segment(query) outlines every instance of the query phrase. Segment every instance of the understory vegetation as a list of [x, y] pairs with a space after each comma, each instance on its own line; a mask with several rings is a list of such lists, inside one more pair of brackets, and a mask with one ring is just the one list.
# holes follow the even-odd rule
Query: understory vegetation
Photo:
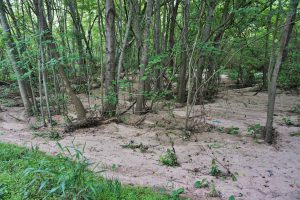
[[[282, 115], [277, 113], [275, 102], [277, 94], [300, 95], [299, 0], [34, 0], [0, 0], [0, 105], [1, 121], [6, 123], [1, 129], [12, 131], [18, 125], [7, 122], [13, 120], [22, 123], [17, 131], [28, 130], [21, 125], [28, 126], [32, 138], [52, 142], [63, 140], [78, 129], [93, 128], [94, 133], [101, 124], [121, 123], [137, 128], [145, 125], [149, 130], [160, 129], [164, 137], [161, 142], [157, 132], [153, 138], [162, 143], [167, 143], [156, 159], [156, 164], [162, 168], [174, 169], [185, 164], [175, 150], [176, 142], [191, 142], [208, 141], [196, 137], [195, 133], [218, 131], [219, 136], [243, 140], [245, 135], [257, 144], [276, 144], [277, 132], [273, 122], [294, 130], [289, 135], [295, 138], [299, 137], [300, 117], [300, 104], [295, 105]], [[28, 149], [0, 143], [0, 199], [174, 199], [179, 199], [184, 192], [184, 188], [177, 188], [169, 194], [156, 192], [150, 189], [123, 185], [118, 180], [106, 180], [93, 170], [90, 162], [78, 149], [61, 147], [62, 153], [53, 157], [44, 154], [35, 149]], [[227, 110], [239, 117], [240, 123], [234, 123], [230, 120], [212, 119], [206, 118], [215, 111], [206, 110], [206, 104], [214, 103], [218, 99], [226, 100]], [[215, 178], [237, 180], [236, 175], [229, 170], [229, 161], [223, 157], [222, 161], [207, 153], [211, 159], [209, 175]], [[153, 153], [153, 144], [136, 140], [142, 133], [137, 133], [135, 137], [125, 139], [119, 145], [123, 150], [142, 153], [146, 157]], [[209, 197], [221, 197], [216, 185], [212, 180], [200, 179], [195, 183], [195, 187], [209, 190]], [[235, 101], [236, 105], [230, 105], [223, 92], [230, 90], [240, 93], [241, 99], [245, 92], [254, 92], [241, 101]], [[255, 95], [260, 96], [264, 118], [247, 111], [255, 108]], [[212, 150], [227, 148], [225, 141], [219, 141], [209, 138], [209, 144], [205, 148]], [[251, 115], [258, 118], [247, 123], [246, 131], [241, 122]], [[235, 113], [235, 106], [245, 110], [245, 114]], [[148, 114], [156, 120], [147, 120]], [[172, 141], [173, 134], [180, 139]], [[9, 115], [10, 110], [19, 116]], [[189, 155], [188, 162], [192, 161], [193, 155]]]
[[0, 199], [10, 200], [27, 199], [82, 199], [117, 200], [122, 199], [135, 200], [168, 200], [173, 198], [165, 194], [159, 194], [150, 189], [141, 187], [135, 187], [123, 185], [117, 180], [105, 180], [101, 175], [89, 170], [91, 164], [80, 151], [72, 148], [64, 149], [68, 153], [69, 157], [63, 154], [52, 157], [38, 151], [38, 149], [27, 149], [13, 145], [0, 143]]

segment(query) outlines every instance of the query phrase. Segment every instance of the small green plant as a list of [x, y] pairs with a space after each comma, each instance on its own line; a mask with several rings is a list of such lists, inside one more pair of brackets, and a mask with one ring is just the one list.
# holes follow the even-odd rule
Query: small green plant
[[120, 124], [121, 123], [126, 124], [130, 124], [129, 123], [128, 117], [124, 116], [123, 116], [119, 117]]
[[143, 143], [137, 144], [136, 145], [132, 139], [128, 144], [122, 145], [121, 146], [122, 148], [126, 148], [133, 149], [133, 150], [138, 149], [143, 153], [145, 153], [149, 148], [148, 146], [141, 144]]
[[4, 199], [5, 193], [7, 192], [6, 187], [5, 185], [1, 184], [0, 185], [0, 199]]
[[298, 104], [296, 105], [288, 111], [291, 111], [289, 112], [300, 114], [300, 104]]
[[208, 188], [209, 187], [209, 183], [205, 177], [204, 179], [202, 179], [200, 180], [195, 182], [194, 185], [195, 188]]
[[263, 130], [263, 127], [259, 124], [252, 124], [254, 125], [249, 125], [247, 129], [248, 132], [252, 137], [257, 138], [258, 135], [262, 135], [261, 134]]
[[221, 133], [225, 133], [225, 128], [223, 127], [219, 127], [218, 126], [217, 131]]
[[293, 123], [290, 117], [288, 116], [284, 117], [282, 119], [285, 125], [289, 126], [293, 125]]
[[238, 127], [231, 126], [233, 127], [231, 127], [227, 130], [227, 134], [233, 135], [237, 135], [241, 132], [240, 131]]
[[237, 181], [237, 177], [233, 174], [231, 176], [232, 181], [235, 182]]
[[209, 196], [212, 197], [220, 197], [220, 193], [216, 188], [215, 184], [213, 183], [210, 184], [210, 189]]
[[213, 143], [208, 146], [211, 148], [220, 148], [224, 147], [224, 145], [219, 143]]
[[50, 131], [49, 133], [49, 137], [48, 135], [49, 139], [54, 140], [61, 140], [62, 138], [62, 136], [56, 131]]
[[180, 198], [180, 194], [184, 193], [184, 188], [179, 188], [179, 189], [172, 191], [170, 197], [171, 195], [171, 199], [169, 200], [179, 200]]
[[167, 151], [165, 155], [161, 155], [159, 159], [159, 161], [162, 165], [171, 166], [179, 166], [179, 163], [178, 163], [176, 155], [174, 150], [172, 151], [171, 149], [167, 149]]
[[216, 165], [216, 161], [217, 160], [213, 159], [211, 165], [211, 169], [210, 174], [213, 176], [219, 176], [221, 173], [220, 168], [219, 170], [217, 163]]
[[30, 123], [29, 125], [29, 129], [32, 130], [37, 130], [41, 127], [39, 123]]
[[33, 132], [33, 135], [38, 137], [45, 138], [49, 138], [51, 140], [58, 141], [56, 140], [61, 140], [62, 138], [62, 137], [57, 131], [53, 130], [49, 131], [42, 131], [38, 132], [40, 131]]
[[229, 200], [235, 200], [235, 198], [232, 194], [228, 199]]

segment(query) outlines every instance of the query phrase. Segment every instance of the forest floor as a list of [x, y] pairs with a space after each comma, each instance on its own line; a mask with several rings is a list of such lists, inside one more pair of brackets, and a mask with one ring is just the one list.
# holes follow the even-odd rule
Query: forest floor
[[[215, 102], [200, 106], [195, 106], [194, 117], [194, 123], [200, 126], [187, 138], [187, 134], [182, 131], [184, 124], [185, 108], [179, 108], [169, 109], [163, 106], [159, 108], [156, 114], [150, 113], [144, 116], [138, 116], [127, 114], [123, 116], [123, 123], [113, 123], [91, 128], [82, 129], [63, 136], [59, 141], [62, 146], [74, 145], [81, 149], [85, 146], [84, 155], [97, 165], [97, 169], [107, 169], [103, 174], [107, 178], [120, 180], [123, 184], [150, 186], [158, 190], [165, 190], [170, 191], [183, 187], [186, 195], [192, 199], [228, 199], [229, 196], [234, 195], [236, 199], [254, 199], [258, 200], [277, 199], [300, 199], [300, 130], [299, 126], [287, 126], [284, 122], [286, 117], [293, 122], [297, 122], [297, 115], [288, 111], [300, 102], [300, 96], [283, 92], [278, 92], [275, 113], [275, 126], [278, 136], [274, 145], [268, 145], [248, 135], [247, 129], [249, 125], [258, 124], [264, 125], [266, 117], [267, 94], [262, 92], [254, 96], [255, 92], [242, 89], [232, 89], [227, 91], [220, 92]], [[47, 129], [32, 130], [31, 124], [37, 123], [32, 119], [24, 118], [24, 109], [20, 107], [6, 107], [4, 112], [0, 112], [0, 141], [29, 147], [36, 146], [42, 151], [55, 155], [60, 151], [56, 142], [42, 135]], [[168, 148], [172, 150], [172, 142], [180, 165], [176, 167], [162, 166], [159, 162], [160, 156], [164, 154]], [[231, 177], [215, 177], [210, 175], [212, 158], [218, 159], [219, 170], [226, 171], [221, 165], [228, 166], [231, 172], [235, 174], [237, 180], [233, 181]], [[194, 187], [194, 183], [204, 178], [214, 184], [221, 196], [215, 198], [209, 197], [209, 188], [200, 189]], [[236, 135], [226, 134], [233, 127], [238, 127], [240, 133]], [[62, 121], [61, 116], [53, 116], [56, 121]]]

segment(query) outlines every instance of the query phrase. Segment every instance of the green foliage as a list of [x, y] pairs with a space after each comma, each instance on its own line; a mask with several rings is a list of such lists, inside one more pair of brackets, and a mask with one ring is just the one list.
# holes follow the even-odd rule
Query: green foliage
[[148, 152], [146, 151], [150, 148], [148, 146], [141, 144], [143, 143], [138, 144], [135, 144], [134, 141], [130, 141], [128, 144], [122, 145], [121, 146], [122, 148], [126, 148], [133, 149], [133, 150], [138, 149], [143, 153]]
[[12, 145], [0, 143], [0, 198], [7, 200], [24, 199], [80, 199], [103, 200], [115, 200], [119, 199], [130, 200], [155, 200], [159, 199], [164, 200], [170, 199], [168, 197], [154, 192], [150, 189], [146, 188], [121, 185], [119, 181], [113, 180], [107, 180], [95, 174], [88, 169], [91, 164], [83, 155], [81, 151], [73, 148], [67, 148], [63, 150], [69, 156], [67, 157], [62, 153], [57, 156], [51, 157], [34, 149], [30, 150]]
[[[299, 88], [300, 86], [300, 67], [299, 62], [300, 56], [299, 51], [296, 50], [294, 53], [289, 54], [289, 58], [288, 62], [285, 63], [284, 62], [278, 77], [278, 82], [279, 86], [283, 88], [288, 90], [294, 88]], [[292, 46], [292, 41], [291, 44]], [[297, 55], [296, 53], [297, 51]]]
[[195, 182], [194, 185], [195, 188], [205, 188], [209, 187], [209, 181], [208, 183], [207, 179], [203, 178], [205, 179], [202, 179], [198, 181]]
[[238, 127], [231, 126], [233, 127], [228, 128], [227, 133], [228, 134], [233, 135], [237, 135], [241, 132], [240, 131]]
[[213, 176], [219, 176], [221, 174], [221, 170], [219, 169], [217, 163], [216, 165], [216, 160], [214, 159], [212, 159], [211, 168], [210, 174]]
[[293, 123], [290, 117], [288, 116], [286, 116], [282, 118], [284, 124], [288, 126], [294, 125], [293, 124]]
[[165, 155], [161, 155], [159, 159], [159, 161], [162, 165], [171, 166], [179, 166], [175, 152], [170, 149], [167, 149], [167, 151]]
[[256, 136], [262, 134], [263, 128], [260, 124], [251, 124], [253, 125], [249, 125], [247, 129], [248, 133], [254, 137], [254, 138], [258, 137]]
[[237, 180], [236, 176], [233, 174], [231, 176], [233, 182], [236, 182]]
[[179, 200], [180, 198], [180, 194], [184, 193], [184, 188], [180, 188], [171, 192], [171, 196], [170, 200]]
[[296, 104], [293, 108], [290, 109], [290, 112], [300, 114], [300, 104]]
[[62, 137], [59, 132], [58, 132], [54, 130], [47, 131], [47, 130], [45, 131], [39, 131], [33, 132], [33, 135], [39, 137], [45, 138], [49, 138], [51, 140], [58, 141], [56, 140], [61, 140], [62, 138]]
[[221, 133], [225, 133], [225, 127], [219, 127], [218, 126], [217, 131]]
[[229, 200], [235, 200], [235, 198], [232, 194], [228, 199]]

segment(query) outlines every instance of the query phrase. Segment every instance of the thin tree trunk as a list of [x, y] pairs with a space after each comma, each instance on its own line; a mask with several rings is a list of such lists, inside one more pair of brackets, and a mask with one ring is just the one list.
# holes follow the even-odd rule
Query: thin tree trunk
[[124, 37], [122, 46], [120, 56], [118, 61], [118, 65], [117, 70], [118, 68], [117, 77], [118, 91], [119, 91], [120, 84], [119, 86], [120, 79], [120, 75], [122, 71], [123, 61], [124, 61], [125, 49], [127, 45], [128, 41], [129, 31], [130, 33], [130, 28], [132, 20], [132, 15], [133, 11], [132, 4], [133, 3], [129, 2], [130, 5], [128, 17], [128, 21], [126, 27], [126, 31]]
[[144, 109], [144, 100], [145, 82], [147, 78], [143, 76], [145, 76], [145, 71], [146, 67], [148, 64], [148, 52], [149, 40], [148, 42], [149, 36], [149, 31], [151, 23], [151, 18], [153, 6], [153, 0], [148, 0], [147, 3], [146, 11], [145, 16], [146, 23], [145, 24], [143, 36], [143, 40], [141, 56], [141, 61], [139, 78], [138, 91], [137, 97], [136, 110], [135, 109], [136, 114], [142, 114], [142, 113]]
[[100, 63], [101, 71], [100, 69], [101, 83], [101, 102], [102, 110], [104, 110], [104, 71], [105, 73], [103, 62], [103, 53], [102, 48], [103, 44], [103, 40], [102, 38], [104, 37], [105, 33], [103, 34], [104, 27], [102, 15], [101, 9], [100, 0], [97, 0], [97, 4], [98, 20], [99, 35], [100, 39], [100, 47], [99, 51]]
[[[156, 0], [156, 4], [155, 23], [154, 46], [156, 53], [156, 55], [160, 56], [161, 52], [161, 21], [160, 8], [161, 0]], [[156, 67], [155, 72], [155, 89], [157, 92], [161, 90], [162, 86], [162, 76], [161, 63], [159, 62]]]
[[115, 75], [116, 68], [115, 55], [115, 45], [116, 41], [115, 34], [115, 18], [116, 12], [114, 2], [113, 0], [106, 0], [105, 6], [106, 26], [106, 57], [105, 90], [105, 100], [104, 104], [105, 104], [103, 112], [107, 114], [114, 115], [116, 111], [117, 102], [116, 85], [114, 82], [116, 78]]
[[287, 55], [287, 53], [286, 48], [290, 39], [290, 38], [295, 21], [297, 11], [297, 7], [299, 3], [299, 0], [290, 0], [290, 6], [289, 11], [284, 28], [280, 41], [280, 46], [278, 54], [275, 65], [272, 71], [268, 72], [271, 73], [271, 79], [268, 85], [268, 108], [267, 112], [266, 133], [265, 142], [270, 143], [272, 143], [273, 139], [273, 119], [275, 103], [276, 95], [277, 78], [282, 62]]
[[81, 73], [86, 74], [84, 75], [87, 76], [85, 68], [85, 60], [86, 58], [84, 48], [82, 41], [83, 36], [82, 35], [83, 33], [81, 32], [80, 21], [79, 17], [77, 14], [77, 2], [73, 0], [67, 0], [67, 4], [69, 8], [70, 13], [73, 20], [73, 24], [75, 29], [74, 32], [75, 40], [76, 40], [79, 57], [78, 63], [80, 67], [81, 71]]
[[[207, 3], [207, 15], [204, 27], [202, 34], [202, 41], [203, 43], [208, 41], [210, 37], [211, 33], [212, 25], [214, 18], [214, 12], [216, 5], [216, 3], [212, 1], [211, 1]], [[206, 56], [205, 52], [201, 51], [199, 56], [197, 72], [196, 73], [196, 78], [195, 91], [201, 91], [197, 88], [201, 85], [202, 81], [202, 78], [204, 69], [204, 65], [206, 57]]]
[[[79, 120], [87, 118], [86, 117], [86, 111], [82, 103], [73, 90], [69, 81], [64, 71], [64, 69], [63, 65], [59, 63], [58, 66], [58, 72], [62, 80], [63, 85], [66, 92], [70, 98], [70, 99], [72, 103], [75, 107], [76, 115]], [[58, 61], [60, 57], [59, 54], [55, 41], [53, 37], [52, 33], [49, 28], [45, 17], [44, 14], [40, 17], [39, 13], [38, 0], [34, 0], [35, 12], [35, 13], [39, 19], [41, 17], [42, 22], [43, 21], [41, 29], [43, 32], [43, 41], [47, 41], [48, 49], [50, 52], [50, 57]]]
[[270, 4], [270, 8], [269, 15], [267, 17], [267, 25], [266, 29], [265, 44], [265, 58], [264, 58], [265, 60], [263, 68], [263, 83], [262, 87], [265, 89], [269, 86], [267, 86], [268, 84], [268, 80], [267, 76], [268, 70], [268, 60], [269, 60], [268, 58], [269, 54], [268, 56], [269, 48], [269, 34], [271, 23], [271, 19], [273, 14], [272, 11], [272, 4]]
[[40, 33], [39, 42], [40, 57], [39, 61], [40, 69], [41, 71], [43, 84], [45, 97], [46, 102], [46, 106], [48, 115], [48, 121], [50, 124], [51, 127], [52, 125], [52, 118], [50, 108], [48, 93], [46, 71], [45, 66], [45, 62], [44, 47], [42, 39], [43, 35], [41, 27], [43, 27], [43, 21], [41, 16], [43, 15], [43, 10], [42, 8], [43, 4], [43, 0], [38, 0], [39, 14], [39, 35]]
[[190, 2], [189, 0], [185, 0], [185, 2], [183, 10], [183, 18], [184, 24], [182, 34], [182, 38], [181, 45], [182, 49], [181, 58], [181, 66], [179, 78], [178, 83], [178, 90], [177, 101], [180, 103], [184, 103], [186, 99], [186, 73], [188, 62], [188, 40], [189, 20], [189, 16]]
[[7, 48], [7, 52], [17, 79], [19, 89], [24, 106], [27, 114], [30, 115], [31, 113], [31, 107], [32, 107], [31, 103], [29, 99], [29, 95], [27, 94], [26, 83], [22, 78], [23, 74], [21, 69], [18, 63], [19, 63], [19, 54], [16, 45], [12, 36], [10, 26], [9, 26], [5, 12], [5, 5], [3, 1], [4, 0], [0, 0], [0, 21], [3, 29], [3, 33], [5, 37], [5, 43]]
[[175, 45], [175, 31], [176, 21], [178, 10], [181, 0], [177, 0], [173, 3], [172, 1], [170, 4], [170, 13], [171, 17], [170, 22], [169, 39], [169, 48], [170, 54], [169, 63], [170, 68], [173, 68], [174, 66], [174, 59], [172, 54], [174, 45]]

